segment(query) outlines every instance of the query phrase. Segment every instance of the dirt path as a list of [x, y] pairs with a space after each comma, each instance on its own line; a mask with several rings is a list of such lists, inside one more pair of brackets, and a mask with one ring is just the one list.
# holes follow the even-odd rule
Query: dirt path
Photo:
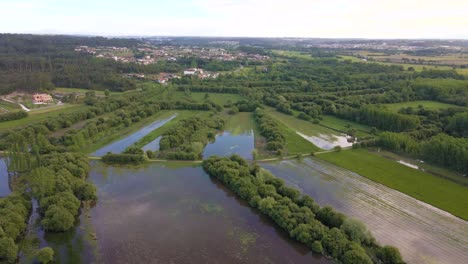
[[11, 100], [4, 98], [1, 99], [3, 100], [11, 103], [20, 105], [20, 106], [23, 110], [27, 112], [31, 111], [31, 110], [23, 105], [23, 104], [15, 102]]

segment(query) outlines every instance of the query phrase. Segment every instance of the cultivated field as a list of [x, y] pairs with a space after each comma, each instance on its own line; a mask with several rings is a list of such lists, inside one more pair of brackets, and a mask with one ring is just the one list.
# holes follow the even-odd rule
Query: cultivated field
[[346, 150], [339, 152], [335, 152], [319, 154], [318, 157], [329, 162], [357, 173], [363, 176], [406, 194], [444, 210], [464, 219], [468, 219], [468, 187], [457, 184], [453, 182], [403, 165], [391, 160], [386, 159], [363, 149], [357, 150]]
[[456, 217], [426, 203], [417, 200], [409, 196], [345, 169], [316, 158], [308, 159], [301, 161], [290, 160], [273, 163], [262, 163], [261, 166], [269, 170], [276, 176], [283, 178], [287, 184], [292, 186], [313, 197], [316, 202], [322, 206], [329, 205], [344, 213], [365, 223], [379, 243], [391, 245], [398, 247], [405, 261], [414, 264], [427, 264], [438, 263], [442, 264], [465, 263], [468, 258], [468, 222]]

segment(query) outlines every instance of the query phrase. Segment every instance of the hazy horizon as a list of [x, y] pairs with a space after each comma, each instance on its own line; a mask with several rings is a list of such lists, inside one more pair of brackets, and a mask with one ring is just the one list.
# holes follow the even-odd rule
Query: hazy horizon
[[154, 36], [169, 37], [188, 36], [211, 37], [254, 37], [279, 38], [406, 39], [468, 39], [468, 1], [458, 0], [449, 0], [442, 2], [435, 0], [414, 1], [392, 0], [373, 1], [369, 0], [346, 1], [342, 0], [329, 1], [325, 0], [308, 1], [304, 0], [295, 0], [277, 2], [264, 0], [189, 0], [176, 2], [141, 0], [127, 1], [121, 0], [111, 1], [107, 0], [96, 2], [86, 0], [69, 2], [54, 0], [1, 0], [0, 33], [54, 34], [123, 37], [138, 36], [145, 37]]

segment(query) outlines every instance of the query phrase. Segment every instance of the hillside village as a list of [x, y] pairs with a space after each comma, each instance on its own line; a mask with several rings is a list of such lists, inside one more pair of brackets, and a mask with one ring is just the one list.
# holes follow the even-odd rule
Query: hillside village
[[180, 46], [156, 46], [149, 44], [145, 44], [133, 49], [125, 47], [99, 47], [79, 46], [75, 48], [75, 52], [79, 52], [91, 54], [99, 58], [105, 58], [127, 63], [131, 62], [146, 65], [152, 64], [161, 61], [176, 61], [181, 58], [190, 58], [194, 57], [202, 59], [226, 61], [230, 61], [243, 60], [261, 62], [271, 59], [269, 56], [257, 54], [252, 54], [235, 50], [230, 50], [222, 48], [210, 47], [211, 48]]

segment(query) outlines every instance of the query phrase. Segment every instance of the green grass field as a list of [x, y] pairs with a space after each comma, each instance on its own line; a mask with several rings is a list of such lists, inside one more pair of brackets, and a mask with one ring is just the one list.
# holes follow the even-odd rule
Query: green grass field
[[435, 176], [442, 177], [448, 179], [464, 186], [468, 186], [468, 178], [454, 171], [450, 170], [446, 168], [440, 167], [432, 164], [419, 162], [418, 160], [387, 151], [379, 149], [369, 149], [369, 151], [376, 155], [392, 160], [397, 161], [403, 161], [407, 162], [411, 164], [415, 164], [426, 172]]
[[322, 116], [323, 120], [320, 121], [320, 125], [322, 125], [342, 132], [345, 133], [351, 128], [356, 129], [357, 131], [357, 137], [368, 136], [371, 129], [371, 127], [355, 122], [342, 119], [333, 116], [327, 115]]
[[301, 58], [301, 59], [314, 60], [314, 58], [309, 54], [297, 51], [281, 50], [272, 50], [273, 53], [279, 55], [288, 57]]
[[73, 112], [79, 110], [85, 109], [89, 106], [81, 105], [72, 105], [66, 104], [64, 105], [47, 108], [38, 109], [30, 112], [28, 112], [28, 117], [22, 119], [4, 122], [0, 122], [0, 131], [6, 130], [12, 128], [23, 126], [37, 122], [43, 121], [49, 118], [57, 117], [60, 113], [68, 113]]
[[312, 152], [320, 151], [321, 149], [316, 146], [309, 141], [304, 138], [296, 133], [296, 131], [294, 130], [282, 123], [280, 123], [280, 128], [281, 128], [286, 140], [286, 146], [285, 144], [286, 151], [285, 155], [307, 154], [311, 153]]
[[[401, 66], [406, 70], [411, 67], [415, 69], [414, 70], [419, 72], [425, 70], [435, 69], [442, 70], [451, 70], [454, 68], [450, 66], [436, 65], [426, 65], [420, 64], [398, 63], [391, 62], [373, 61], [363, 61], [357, 57], [344, 55], [338, 55], [342, 58], [339, 60], [350, 60], [353, 62], [374, 63], [376, 63], [390, 66], [394, 65]], [[461, 68], [456, 68], [455, 71], [460, 74], [464, 75], [468, 75], [468, 68], [463, 69]]]
[[468, 187], [463, 186], [450, 181], [424, 172], [419, 170], [413, 169], [393, 161], [371, 153], [367, 150], [361, 149], [356, 150], [344, 150], [340, 152], [333, 152], [316, 155], [317, 157], [357, 173], [365, 177], [394, 189], [453, 214], [468, 221]]
[[[90, 91], [89, 89], [75, 88], [56, 88], [55, 90], [56, 92], [69, 93], [80, 93], [85, 94], [86, 92]], [[92, 90], [95, 91], [96, 95], [103, 95], [105, 94], [104, 91]], [[112, 94], [120, 94], [123, 92], [109, 92]]]
[[21, 108], [18, 104], [14, 104], [3, 100], [0, 100], [0, 107], [9, 111], [11, 111], [20, 110]]
[[[331, 129], [321, 126], [317, 124], [313, 124], [312, 122], [303, 120], [293, 116], [284, 114], [279, 112], [272, 108], [267, 108], [267, 110], [271, 116], [278, 120], [292, 130], [294, 130], [306, 135], [311, 136], [316, 136], [320, 134], [333, 135], [339, 135], [340, 133]], [[330, 122], [334, 123], [331, 120]]]
[[460, 108], [460, 106], [444, 103], [433, 101], [411, 101], [409, 102], [404, 102], [392, 104], [385, 104], [384, 106], [389, 110], [393, 112], [398, 112], [401, 108], [412, 107], [416, 109], [417, 109], [419, 105], [423, 105], [425, 109], [433, 110], [451, 108]]

